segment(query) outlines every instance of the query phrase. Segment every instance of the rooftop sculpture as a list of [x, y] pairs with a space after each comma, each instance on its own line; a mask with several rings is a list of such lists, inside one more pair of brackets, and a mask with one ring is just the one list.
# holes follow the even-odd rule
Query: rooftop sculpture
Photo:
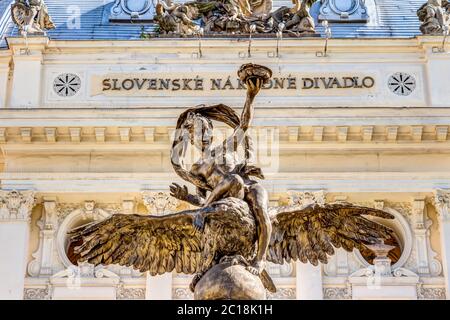
[[11, 15], [14, 22], [19, 28], [19, 32], [23, 35], [28, 34], [44, 34], [46, 30], [54, 29], [55, 26], [51, 18], [48, 13], [47, 8], [43, 0], [16, 0], [11, 7]]
[[284, 32], [292, 36], [308, 36], [315, 35], [315, 28], [314, 21], [309, 12], [310, 5], [316, 0], [293, 0], [294, 7], [290, 8], [284, 6], [272, 12], [272, 0], [214, 0], [212, 1], [195, 1], [178, 4], [168, 4], [164, 1], [158, 2], [154, 20], [159, 24], [158, 35], [187, 36], [203, 34], [207, 35], [236, 34], [275, 34], [279, 32]]
[[441, 35], [448, 34], [449, 29], [450, 25], [450, 3], [446, 0], [428, 0], [425, 4], [420, 7], [417, 12], [419, 19], [422, 23], [420, 27], [421, 32], [425, 35]]
[[[196, 194], [190, 194], [187, 187], [174, 184], [170, 187], [171, 195], [198, 208], [164, 216], [151, 216], [116, 214], [103, 221], [83, 226], [71, 231], [71, 240], [83, 243], [74, 250], [80, 257], [79, 261], [105, 265], [116, 264], [133, 267], [143, 272], [158, 275], [173, 271], [195, 275], [191, 285], [195, 299], [265, 299], [267, 290], [274, 292], [276, 288], [265, 268], [266, 260], [278, 264], [297, 260], [315, 265], [328, 262], [328, 256], [335, 253], [335, 248], [343, 248], [348, 251], [379, 243], [393, 236], [390, 229], [365, 217], [370, 216], [393, 219], [392, 215], [383, 211], [342, 202], [336, 203], [298, 205], [269, 208], [267, 192], [257, 179], [264, 179], [261, 169], [251, 164], [252, 152], [252, 141], [248, 132], [254, 116], [254, 100], [261, 88], [272, 77], [272, 71], [265, 67], [247, 63], [239, 69], [238, 76], [247, 87], [247, 98], [240, 118], [230, 106], [220, 105], [191, 107], [180, 115], [171, 152], [171, 160], [175, 171], [182, 179], [196, 187]], [[221, 122], [234, 129], [233, 134], [213, 148], [213, 121]], [[195, 146], [202, 155], [189, 169], [185, 164], [186, 151], [189, 146]], [[245, 149], [244, 160], [237, 161], [236, 153], [239, 146]]]

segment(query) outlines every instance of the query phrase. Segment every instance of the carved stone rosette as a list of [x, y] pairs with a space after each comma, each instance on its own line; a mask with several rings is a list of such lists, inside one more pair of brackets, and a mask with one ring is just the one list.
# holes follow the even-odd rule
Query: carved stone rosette
[[31, 213], [34, 206], [36, 202], [35, 196], [35, 192], [31, 191], [8, 191], [0, 190], [0, 221], [30, 221]]

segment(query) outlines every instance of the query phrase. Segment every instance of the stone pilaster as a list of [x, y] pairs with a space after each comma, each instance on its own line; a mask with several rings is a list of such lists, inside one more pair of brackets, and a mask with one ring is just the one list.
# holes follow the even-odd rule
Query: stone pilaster
[[[299, 300], [322, 300], [323, 298], [322, 265], [314, 266], [309, 263], [304, 264], [304, 263], [298, 261], [296, 264], [296, 289], [297, 287], [296, 298]], [[289, 191], [290, 201], [291, 204], [304, 205], [315, 203], [324, 204], [326, 201], [326, 193], [323, 189], [316, 191], [307, 191], [303, 192], [293, 191]]]
[[43, 53], [49, 40], [47, 37], [33, 37], [28, 39], [22, 38], [11, 38], [7, 40], [13, 52], [13, 59], [14, 69], [11, 92], [10, 107], [17, 108], [36, 108], [40, 106], [41, 102], [41, 83], [42, 69]]
[[414, 199], [412, 208], [413, 220], [413, 230], [414, 230], [417, 254], [417, 258], [418, 274], [429, 274], [430, 272], [428, 254], [428, 248], [427, 244], [428, 238], [428, 232], [426, 214], [424, 210], [425, 208], [425, 199]]
[[6, 107], [7, 99], [7, 95], [8, 81], [10, 69], [9, 64], [10, 66], [10, 57], [0, 56], [0, 109]]
[[43, 198], [43, 209], [42, 218], [36, 223], [40, 229], [38, 250], [32, 254], [33, 260], [28, 265], [28, 274], [31, 276], [50, 276], [53, 274], [54, 256], [56, 233], [58, 227], [57, 212], [57, 205], [56, 198]]
[[0, 299], [12, 300], [23, 299], [24, 289], [24, 281], [26, 269], [29, 241], [29, 228], [32, 210], [35, 204], [35, 194], [31, 191], [10, 191], [0, 190], [0, 262]]
[[320, 262], [318, 266], [314, 266], [309, 263], [304, 264], [304, 263], [297, 261], [296, 268], [296, 290], [297, 288], [296, 299], [299, 300], [323, 300], [323, 290], [322, 271], [322, 267]]
[[450, 190], [435, 190], [434, 203], [439, 217], [439, 221], [441, 242], [442, 259], [443, 269], [445, 280], [446, 298], [450, 300]]
[[[178, 204], [178, 200], [171, 197], [169, 193], [148, 191], [143, 191], [142, 194], [143, 202], [150, 214], [157, 215], [162, 215], [169, 214], [175, 211]], [[173, 277], [172, 273], [167, 273], [163, 275], [155, 276], [151, 276], [147, 273], [145, 300], [172, 300], [172, 289]]]

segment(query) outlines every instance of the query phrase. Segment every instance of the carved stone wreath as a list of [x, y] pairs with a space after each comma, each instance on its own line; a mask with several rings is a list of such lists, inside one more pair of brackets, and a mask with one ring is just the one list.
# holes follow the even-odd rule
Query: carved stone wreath
[[389, 88], [394, 94], [402, 96], [407, 96], [409, 95], [415, 90], [416, 86], [416, 82], [415, 78], [411, 75], [406, 73], [399, 72], [394, 74], [389, 77], [388, 82], [388, 86]]
[[79, 76], [71, 73], [65, 73], [57, 76], [54, 81], [53, 86], [54, 91], [58, 96], [65, 97], [69, 97], [73, 96], [80, 90], [81, 86], [81, 80]]

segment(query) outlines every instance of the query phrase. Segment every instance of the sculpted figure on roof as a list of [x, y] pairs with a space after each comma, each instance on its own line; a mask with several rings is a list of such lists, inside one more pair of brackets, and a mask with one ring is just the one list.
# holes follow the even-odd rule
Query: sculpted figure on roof
[[442, 35], [446, 32], [448, 32], [450, 21], [450, 3], [445, 0], [428, 0], [417, 12], [419, 19], [422, 23], [420, 27], [421, 32], [425, 35]]
[[54, 29], [55, 26], [48, 12], [47, 7], [43, 0], [16, 0], [14, 4], [11, 7], [12, 18], [14, 22], [19, 28], [19, 30], [22, 35], [27, 34], [38, 34], [42, 33], [46, 30]]
[[158, 2], [155, 19], [159, 26], [159, 33], [183, 36], [197, 35], [202, 31], [205, 35], [214, 34], [231, 35], [257, 33], [273, 34], [285, 32], [292, 36], [310, 35], [315, 33], [314, 20], [309, 13], [309, 9], [314, 0], [292, 0], [294, 6], [290, 8], [284, 6], [272, 13], [272, 0], [200, 0], [178, 4], [173, 4], [169, 2]]

